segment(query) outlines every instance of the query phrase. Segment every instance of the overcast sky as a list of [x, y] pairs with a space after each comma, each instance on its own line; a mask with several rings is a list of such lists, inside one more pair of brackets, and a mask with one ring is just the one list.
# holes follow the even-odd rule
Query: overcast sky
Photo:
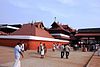
[[89, 28], [94, 27], [92, 28], [96, 27], [95, 28], [99, 27], [100, 29], [100, 0], [0, 0], [0, 24], [5, 24], [3, 23], [11, 24], [15, 24], [20, 23], [22, 24], [31, 22], [33, 19], [34, 23], [36, 21], [43, 21], [45, 26], [47, 27], [51, 27], [50, 26], [53, 22], [54, 21], [54, 17], [56, 17], [59, 22], [63, 24], [67, 24], [73, 28], [77, 29], [82, 28]]

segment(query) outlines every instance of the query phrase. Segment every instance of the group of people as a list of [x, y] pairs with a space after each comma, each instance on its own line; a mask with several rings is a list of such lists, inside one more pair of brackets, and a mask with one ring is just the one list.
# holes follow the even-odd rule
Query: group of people
[[63, 58], [65, 54], [66, 58], [67, 60], [69, 55], [70, 49], [69, 45], [65, 44], [64, 43], [61, 47], [61, 58]]
[[[14, 49], [15, 58], [15, 62], [13, 66], [14, 67], [21, 67], [21, 62], [20, 64], [21, 55], [23, 59], [23, 56], [24, 58], [23, 53], [25, 50], [25, 44], [23, 43], [19, 43], [21, 42], [17, 43], [17, 44]], [[67, 44], [63, 44], [61, 45], [60, 46], [61, 54], [61, 58], [64, 58], [64, 55], [66, 55], [66, 59], [68, 59], [69, 54], [70, 50], [70, 48]], [[44, 58], [47, 51], [47, 47], [46, 47], [45, 43], [40, 43], [40, 46], [39, 44], [37, 52], [40, 54], [41, 58]], [[56, 51], [54, 50], [59, 48], [57, 48], [58, 46], [57, 45], [53, 45], [54, 47], [53, 46], [53, 51]]]
[[90, 51], [94, 52], [99, 50], [100, 48], [100, 44], [83, 44], [82, 47], [81, 47], [83, 52]]
[[66, 57], [67, 60], [69, 55], [70, 49], [70, 48], [68, 44], [63, 44], [61, 45], [53, 43], [53, 48], [52, 49], [54, 52], [57, 48], [57, 50], [60, 49], [61, 53], [61, 58], [64, 58], [64, 54]]
[[[52, 51], [53, 49], [54, 53], [56, 49], [61, 51], [61, 58], [64, 58], [64, 55], [66, 55], [66, 59], [68, 59], [69, 54], [70, 50], [70, 48], [68, 44], [64, 44], [60, 45], [53, 43]], [[41, 58], [44, 58], [47, 51], [47, 49], [45, 43], [42, 44], [41, 42], [39, 46], [38, 45], [38, 50], [37, 51], [41, 56]]]
[[[14, 67], [21, 67], [20, 60], [22, 55], [22, 59], [24, 57], [23, 54], [24, 51], [26, 51], [25, 46], [25, 44], [23, 43], [19, 43], [21, 42], [17, 43], [17, 44], [14, 49], [15, 58], [15, 62], [13, 66]], [[69, 55], [70, 50], [70, 46], [68, 44], [64, 44], [60, 45], [53, 43], [52, 51], [53, 50], [54, 52], [57, 48], [57, 50], [60, 49], [61, 53], [61, 58], [65, 58], [63, 57], [65, 56], [67, 60]], [[45, 43], [40, 43], [40, 46], [39, 44], [37, 52], [40, 54], [41, 58], [44, 58], [47, 51], [47, 47], [46, 47]], [[100, 56], [100, 44], [96, 44], [95, 47], [96, 51], [97, 49], [98, 56]]]
[[90, 51], [95, 52], [97, 52], [97, 55], [100, 56], [100, 44], [98, 43], [94, 44], [96, 43], [88, 44], [82, 43], [84, 44], [75, 44], [73, 47], [73, 48], [75, 51], [79, 49], [79, 48], [84, 52]]

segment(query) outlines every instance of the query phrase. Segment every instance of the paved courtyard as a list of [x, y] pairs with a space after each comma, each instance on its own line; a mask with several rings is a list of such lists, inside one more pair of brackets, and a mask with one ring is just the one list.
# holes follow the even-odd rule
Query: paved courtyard
[[97, 52], [95, 52], [95, 53], [90, 61], [87, 66], [90, 67], [100, 67], [100, 55], [99, 57]]
[[[29, 50], [24, 53], [24, 58], [21, 59], [21, 66], [24, 67], [84, 67], [87, 63], [91, 56], [92, 56], [93, 52], [87, 52], [75, 51], [71, 51], [70, 54], [69, 59], [64, 59], [66, 58], [61, 59], [60, 56], [60, 51], [59, 50], [54, 52], [53, 51], [49, 49], [44, 59], [41, 59], [39, 54], [36, 54], [38, 53], [34, 50]], [[0, 46], [0, 67], [12, 67], [14, 62], [14, 57], [13, 48], [5, 47]]]

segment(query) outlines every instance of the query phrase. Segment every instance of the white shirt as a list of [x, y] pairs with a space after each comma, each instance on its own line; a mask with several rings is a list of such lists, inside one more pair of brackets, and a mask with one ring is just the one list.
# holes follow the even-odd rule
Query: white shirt
[[44, 48], [43, 44], [40, 44], [40, 51], [41, 55], [44, 55]]
[[61, 45], [61, 51], [64, 51], [64, 45]]
[[15, 56], [15, 60], [16, 59], [20, 58], [20, 53], [18, 52], [21, 52], [21, 47], [18, 45], [16, 45], [14, 49]]
[[68, 51], [70, 51], [70, 47], [68, 45], [64, 46], [66, 47], [66, 51], [70, 52]]
[[56, 49], [56, 45], [54, 43], [53, 45], [53, 49]]
[[24, 44], [21, 45], [21, 50], [24, 51]]

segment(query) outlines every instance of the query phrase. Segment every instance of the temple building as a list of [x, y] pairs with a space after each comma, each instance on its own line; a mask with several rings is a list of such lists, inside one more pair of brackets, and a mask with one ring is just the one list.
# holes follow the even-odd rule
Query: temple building
[[49, 29], [48, 30], [51, 35], [56, 39], [66, 40], [70, 41], [72, 36], [73, 36], [76, 31], [74, 30], [76, 29], [73, 29], [67, 25], [65, 25], [58, 23], [54, 21], [52, 25], [50, 26], [53, 26]]
[[100, 28], [89, 28], [85, 29], [78, 29], [78, 30], [75, 36], [76, 36], [77, 40], [81, 42], [81, 43], [88, 44], [93, 44], [100, 43]]
[[[4, 29], [6, 29], [8, 34], [9, 33], [11, 34], [4, 35], [0, 35], [0, 41], [1, 45], [6, 46], [10, 46], [14, 47], [16, 44], [16, 43], [20, 42], [23, 43], [23, 41], [26, 45], [28, 50], [29, 49], [33, 49], [31, 50], [37, 49], [37, 48], [40, 44], [41, 43], [45, 43], [47, 48], [52, 48], [53, 43], [66, 44], [64, 43], [68, 44], [70, 42], [68, 40], [64, 40], [56, 39], [47, 31], [43, 24], [43, 22], [37, 22], [33, 23], [24, 24], [20, 27], [18, 28], [12, 27], [7, 27], [9, 26], [3, 27], [2, 31], [3, 30], [5, 33]], [[13, 32], [11, 32], [11, 30], [12, 28]], [[10, 31], [8, 31], [9, 29]]]

